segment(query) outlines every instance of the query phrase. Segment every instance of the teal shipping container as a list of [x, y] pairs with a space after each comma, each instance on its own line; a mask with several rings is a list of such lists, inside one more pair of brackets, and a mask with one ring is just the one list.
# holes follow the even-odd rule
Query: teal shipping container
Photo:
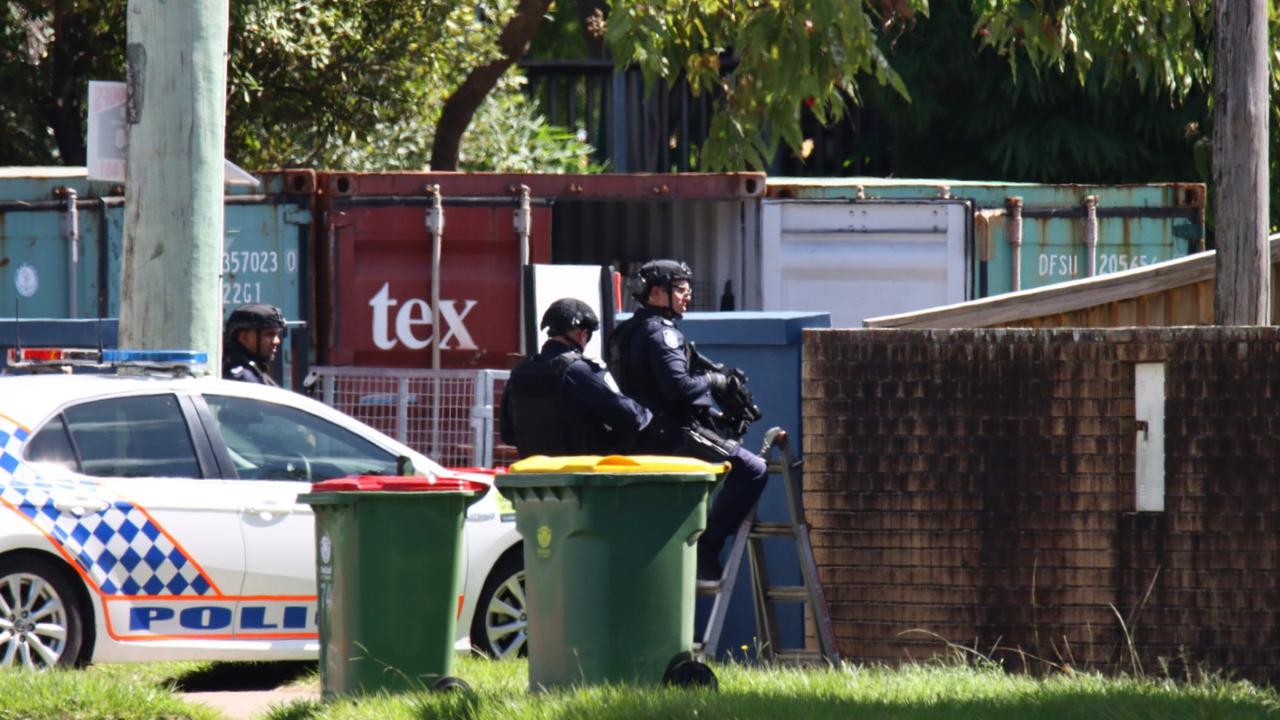
[[967, 258], [966, 299], [989, 296], [1134, 268], [1181, 257], [1204, 249], [1205, 185], [1197, 183], [1162, 183], [1139, 185], [1052, 185], [1028, 183], [870, 178], [769, 178], [765, 202], [870, 203], [885, 201], [945, 201], [970, 203], [972, 215]]
[[[88, 181], [85, 168], [0, 167], [0, 317], [62, 319], [118, 317], [125, 203], [120, 184]], [[282, 357], [292, 376], [300, 372], [310, 354], [308, 333], [296, 330], [309, 327], [312, 316], [310, 261], [315, 182], [313, 170], [262, 173], [257, 186], [227, 184], [222, 267], [222, 296], [224, 316], [242, 302], [267, 302], [282, 308], [293, 330]]]

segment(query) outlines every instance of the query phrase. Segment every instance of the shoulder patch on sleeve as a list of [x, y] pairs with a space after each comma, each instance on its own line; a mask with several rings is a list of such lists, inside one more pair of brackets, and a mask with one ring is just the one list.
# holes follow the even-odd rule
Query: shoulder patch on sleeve
[[242, 366], [235, 366], [230, 369], [230, 374], [236, 378], [241, 377], [244, 373], [246, 369]]
[[679, 334], [673, 329], [667, 328], [663, 330], [662, 336], [664, 344], [668, 347], [674, 349], [679, 348], [681, 344]]

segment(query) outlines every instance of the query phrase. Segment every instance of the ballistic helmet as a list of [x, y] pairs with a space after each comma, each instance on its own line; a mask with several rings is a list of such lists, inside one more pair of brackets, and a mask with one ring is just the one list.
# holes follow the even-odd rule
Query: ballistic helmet
[[562, 298], [552, 303], [547, 309], [542, 317], [540, 327], [548, 332], [549, 336], [557, 336], [564, 335], [572, 330], [581, 328], [586, 329], [594, 333], [599, 329], [599, 320], [592, 308], [586, 303], [575, 298]]
[[636, 276], [637, 286], [634, 296], [641, 303], [647, 302], [651, 289], [655, 287], [665, 287], [669, 293], [674, 282], [681, 280], [692, 281], [693, 273], [689, 266], [683, 262], [669, 259], [659, 259], [650, 261], [641, 266]]
[[241, 330], [251, 330], [282, 329], [286, 327], [284, 315], [280, 309], [272, 305], [257, 303], [241, 304], [233, 310], [228, 319], [225, 326], [225, 336], [232, 337]]

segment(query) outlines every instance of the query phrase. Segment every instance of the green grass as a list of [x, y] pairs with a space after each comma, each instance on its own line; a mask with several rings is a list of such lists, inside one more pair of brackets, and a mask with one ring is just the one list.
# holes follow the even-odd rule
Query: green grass
[[40, 673], [14, 669], [0, 670], [0, 720], [65, 720], [87, 718], [109, 718], [113, 720], [149, 720], [155, 718], [189, 718], [193, 720], [214, 720], [221, 717], [216, 711], [187, 703], [172, 688], [173, 679], [202, 665], [198, 663], [153, 663], [95, 666], [86, 670], [64, 670]]
[[338, 700], [328, 703], [298, 701], [272, 711], [271, 720], [346, 720], [381, 718], [464, 718], [468, 720], [637, 720], [749, 718], [793, 720], [851, 719], [952, 720], [964, 718], [1118, 720], [1236, 719], [1280, 717], [1280, 694], [1250, 685], [1210, 679], [1191, 685], [1149, 679], [1105, 678], [1095, 675], [1063, 674], [1041, 679], [1006, 673], [998, 669], [936, 664], [908, 666], [901, 669], [843, 667], [835, 670], [805, 670], [717, 665], [720, 692], [625, 686], [601, 686], [532, 694], [526, 690], [527, 665], [523, 662], [495, 663], [470, 659], [460, 662], [455, 672], [477, 689], [474, 696], [413, 693]]
[[[265, 716], [271, 720], [343, 720], [395, 718], [457, 718], [461, 720], [591, 720], [765, 718], [787, 720], [860, 719], [892, 720], [1023, 719], [1070, 720], [1227, 720], [1280, 717], [1280, 695], [1274, 690], [1212, 677], [1190, 684], [1150, 678], [1105, 678], [1099, 675], [1058, 673], [1043, 679], [1007, 673], [993, 667], [970, 667], [962, 664], [928, 663], [895, 669], [846, 666], [830, 671], [724, 665], [715, 666], [720, 692], [614, 685], [535, 693], [527, 692], [527, 663], [460, 658], [454, 672], [476, 688], [474, 695], [415, 693], [348, 698], [327, 702], [299, 700], [273, 709]], [[186, 718], [210, 720], [220, 717], [216, 711], [182, 701], [179, 688], [208, 689], [201, 685], [227, 676], [282, 676], [282, 685], [320, 688], [312, 664], [277, 670], [277, 664], [221, 663], [151, 663], [95, 666], [85, 670], [37, 674], [12, 670], [0, 671], [0, 719], [21, 718], [70, 720], [84, 718]]]

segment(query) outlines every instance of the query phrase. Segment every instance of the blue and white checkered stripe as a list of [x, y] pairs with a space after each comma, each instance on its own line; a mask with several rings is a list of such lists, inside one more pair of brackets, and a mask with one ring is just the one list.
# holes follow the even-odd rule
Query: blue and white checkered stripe
[[[131, 596], [200, 596], [214, 592], [210, 581], [161, 528], [130, 502], [119, 498], [98, 483], [43, 479], [29, 466], [20, 460], [21, 449], [31, 434], [27, 430], [0, 416], [0, 499], [24, 516], [75, 560], [104, 595]], [[54, 497], [63, 494], [91, 506], [106, 506], [103, 510], [78, 515], [55, 507]]]

